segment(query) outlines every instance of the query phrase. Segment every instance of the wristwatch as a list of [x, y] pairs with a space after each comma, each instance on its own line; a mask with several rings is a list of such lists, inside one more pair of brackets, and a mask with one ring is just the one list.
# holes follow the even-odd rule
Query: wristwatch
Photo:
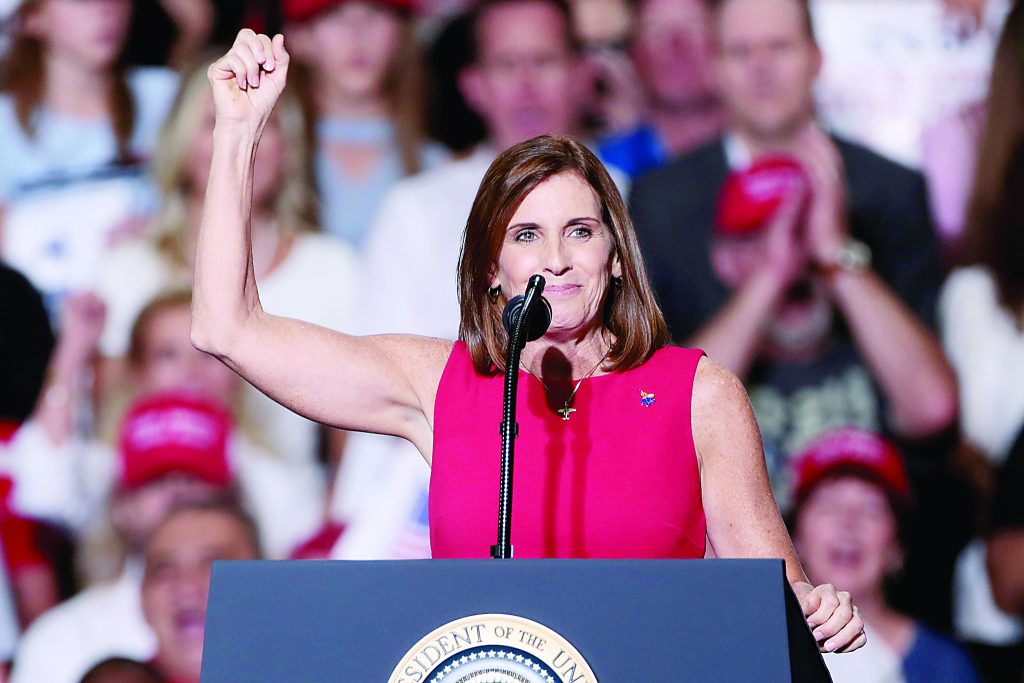
[[863, 242], [852, 238], [847, 238], [837, 250], [831, 260], [818, 263], [818, 268], [823, 274], [830, 276], [840, 272], [859, 272], [868, 268], [872, 262], [872, 255], [870, 247]]

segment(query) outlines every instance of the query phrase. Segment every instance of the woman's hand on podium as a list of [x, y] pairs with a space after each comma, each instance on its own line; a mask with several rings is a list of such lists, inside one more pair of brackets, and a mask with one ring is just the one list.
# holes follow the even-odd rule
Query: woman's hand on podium
[[815, 586], [799, 581], [792, 586], [808, 624], [821, 652], [850, 652], [863, 646], [867, 640], [864, 630], [864, 623], [848, 592], [838, 591], [830, 584]]
[[290, 57], [284, 46], [284, 35], [278, 34], [271, 38], [244, 28], [238, 34], [229, 52], [211, 65], [208, 70], [208, 77], [212, 85], [217, 125], [239, 125], [252, 130], [260, 130], [268, 119], [286, 83]]

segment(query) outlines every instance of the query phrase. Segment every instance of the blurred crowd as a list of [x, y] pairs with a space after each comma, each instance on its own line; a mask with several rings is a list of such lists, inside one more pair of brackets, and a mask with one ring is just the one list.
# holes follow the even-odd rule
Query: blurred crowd
[[701, 348], [744, 380], [761, 429], [772, 486], [810, 578], [851, 592], [867, 624], [870, 644], [856, 654], [825, 656], [836, 682], [1024, 681], [1024, 6], [1009, 0], [152, 0], [0, 0], [0, 658], [13, 682], [198, 681], [211, 560], [259, 558], [407, 559], [429, 557], [427, 466], [408, 442], [321, 427], [279, 406], [189, 343], [191, 266], [211, 158], [214, 114], [206, 71], [241, 29], [284, 33], [293, 61], [291, 80], [254, 157], [253, 264], [264, 309], [350, 333], [406, 332], [455, 339], [460, 334], [456, 274], [462, 232], [481, 178], [498, 151], [542, 133], [577, 136], [603, 158], [627, 202], [674, 342]]

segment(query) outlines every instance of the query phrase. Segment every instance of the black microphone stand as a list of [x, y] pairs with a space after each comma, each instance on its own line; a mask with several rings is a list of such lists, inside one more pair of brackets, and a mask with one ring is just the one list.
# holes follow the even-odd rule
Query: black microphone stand
[[502, 440], [501, 454], [497, 543], [491, 546], [491, 557], [497, 559], [512, 559], [513, 547], [511, 543], [511, 510], [514, 455], [514, 442], [518, 435], [518, 425], [515, 419], [516, 413], [517, 390], [521, 351], [524, 346], [530, 325], [531, 312], [541, 297], [545, 282], [542, 276], [533, 274], [528, 284], [522, 307], [510, 330], [506, 358], [502, 421], [499, 428]]

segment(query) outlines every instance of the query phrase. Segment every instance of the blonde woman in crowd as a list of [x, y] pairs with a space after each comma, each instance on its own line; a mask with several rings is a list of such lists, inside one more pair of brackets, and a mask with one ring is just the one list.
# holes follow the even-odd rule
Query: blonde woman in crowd
[[283, 0], [282, 7], [290, 42], [317, 87], [317, 178], [323, 201], [323, 229], [362, 250], [366, 235], [381, 199], [394, 182], [441, 162], [448, 155], [442, 146], [426, 142], [424, 130], [422, 66], [419, 46], [413, 34], [412, 2], [408, 0]]
[[[311, 133], [305, 107], [296, 90], [282, 97], [268, 125], [257, 161], [258, 173], [253, 189], [255, 274], [267, 306], [280, 314], [340, 330], [352, 324], [357, 262], [351, 250], [337, 239], [317, 232], [317, 199], [312, 178]], [[130, 325], [144, 305], [163, 288], [190, 284], [194, 250], [212, 152], [213, 105], [206, 76], [207, 61], [188, 73], [172, 109], [153, 160], [154, 176], [162, 198], [153, 236], [119, 245], [104, 262], [96, 291], [107, 307], [107, 320], [100, 342], [100, 353], [111, 362], [107, 364], [108, 375], [118, 375], [118, 362], [128, 349]], [[258, 426], [257, 440], [276, 454], [303, 463], [311, 463], [317, 455], [319, 427], [276, 404], [247, 385], [242, 390], [241, 420], [247, 425]], [[331, 433], [333, 453], [340, 449], [340, 433]]]
[[175, 73], [164, 69], [128, 69], [121, 59], [132, 11], [131, 0], [20, 0], [10, 22], [14, 32], [0, 67], [0, 255], [23, 273], [43, 292], [52, 314], [65, 293], [87, 288], [103, 252], [113, 241], [143, 224], [139, 218], [152, 203], [140, 166], [153, 150], [158, 131], [178, 83]]

